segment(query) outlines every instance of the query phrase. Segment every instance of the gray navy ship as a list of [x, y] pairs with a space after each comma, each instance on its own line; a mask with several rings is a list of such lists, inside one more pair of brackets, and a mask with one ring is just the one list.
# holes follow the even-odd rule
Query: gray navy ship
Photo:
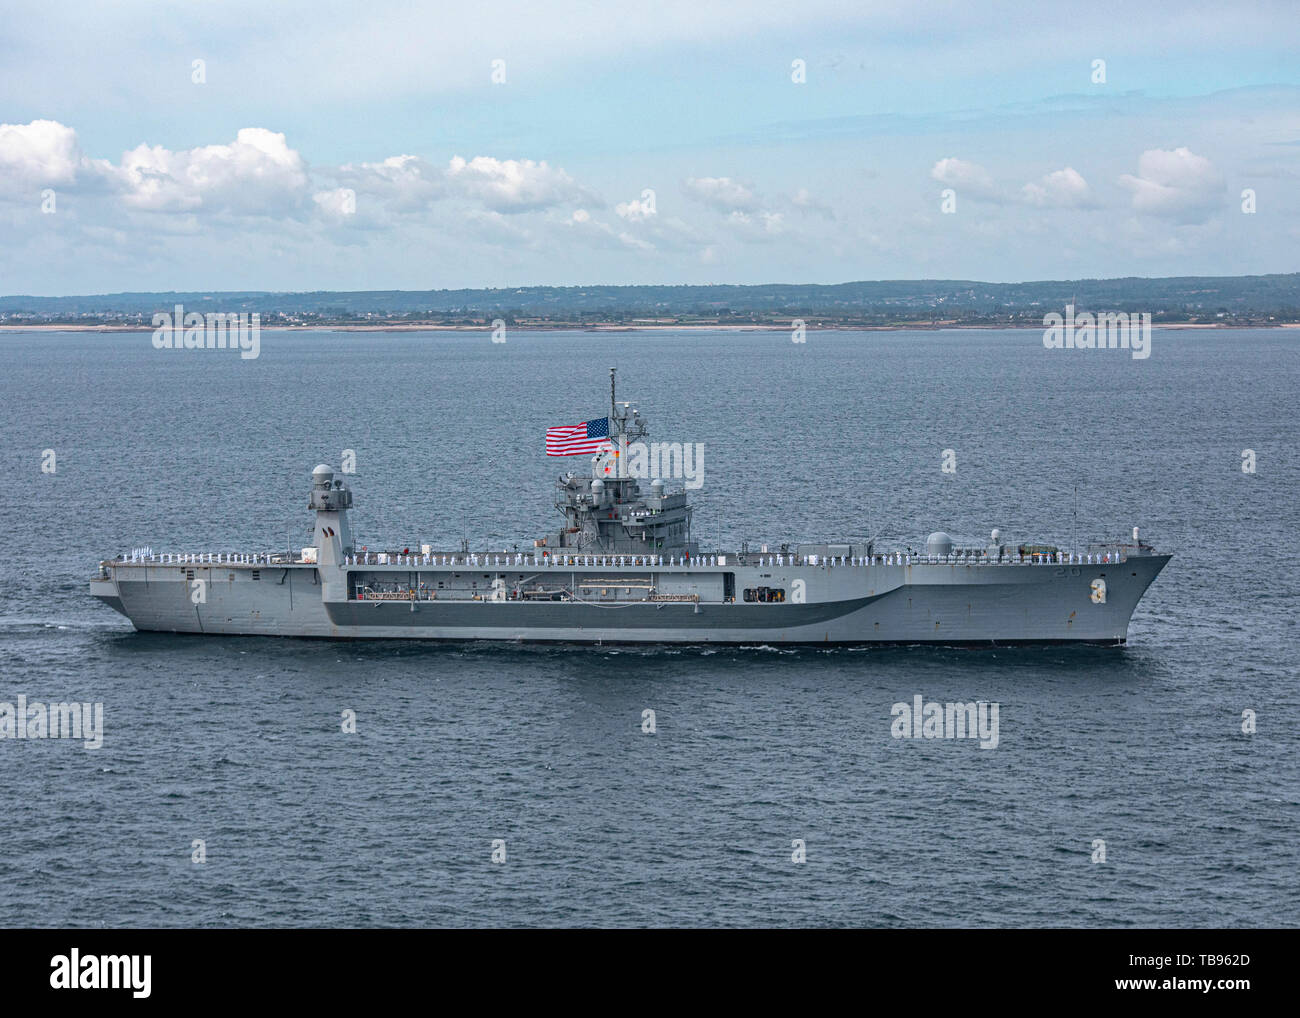
[[687, 493], [628, 473], [628, 447], [648, 437], [647, 423], [633, 404], [616, 402], [612, 368], [608, 437], [583, 476], [565, 473], [555, 487], [564, 526], [532, 542], [529, 550], [442, 550], [427, 544], [380, 552], [358, 547], [348, 519], [354, 496], [342, 477], [326, 464], [313, 469], [308, 508], [314, 515], [314, 545], [299, 550], [251, 552], [161, 552], [144, 547], [100, 563], [89, 592], [147, 632], [335, 638], [746, 645], [911, 644], [982, 645], [1082, 643], [1123, 646], [1138, 601], [1171, 557], [1138, 540], [1091, 545], [1081, 552], [1044, 545], [1008, 544], [995, 529], [986, 544], [961, 547], [943, 532], [930, 534], [921, 553], [860, 540], [703, 550], [692, 537], [692, 510]]

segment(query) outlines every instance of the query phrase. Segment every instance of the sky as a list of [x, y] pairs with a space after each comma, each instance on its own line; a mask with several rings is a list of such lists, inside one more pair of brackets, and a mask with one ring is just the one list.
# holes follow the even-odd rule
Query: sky
[[993, 280], [1274, 273], [1300, 270], [1300, 6], [1293, 2], [952, 3], [948, 2], [611, 2], [339, 3], [323, 0], [66, 3], [53, 0], [7, 0], [0, 21], [0, 294], [66, 295], [125, 291], [422, 289], [540, 285], [762, 283], [934, 278]]

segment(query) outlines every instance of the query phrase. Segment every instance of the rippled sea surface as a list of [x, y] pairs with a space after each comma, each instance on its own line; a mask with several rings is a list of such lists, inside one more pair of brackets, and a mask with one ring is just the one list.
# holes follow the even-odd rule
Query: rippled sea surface
[[[7, 926], [843, 925], [866, 926], [1252, 926], [1300, 924], [1300, 767], [1297, 763], [1298, 332], [1157, 330], [1148, 361], [1117, 351], [1046, 351], [1037, 332], [811, 333], [801, 346], [782, 333], [511, 333], [502, 345], [481, 334], [262, 333], [261, 355], [153, 350], [148, 335], [0, 334], [0, 409], [6, 469], [0, 495], [0, 700], [103, 702], [104, 744], [0, 739], [0, 924]], [[695, 536], [710, 546], [861, 535], [915, 544], [936, 528], [975, 542], [996, 526], [1013, 539], [1070, 544], [1131, 529], [1176, 556], [1138, 607], [1127, 648], [810, 650], [429, 645], [139, 634], [86, 591], [97, 560], [138, 545], [181, 551], [272, 549], [307, 544], [309, 470], [354, 449], [357, 543], [510, 545], [554, 527], [553, 480], [565, 462], [543, 456], [544, 428], [604, 414], [611, 364], [661, 440], [705, 443], [705, 483], [696, 500]], [[999, 703], [1000, 745], [891, 737], [892, 704], [925, 699]], [[356, 711], [357, 734], [340, 731], [346, 710]], [[793, 840], [806, 843], [806, 863], [792, 862]]]

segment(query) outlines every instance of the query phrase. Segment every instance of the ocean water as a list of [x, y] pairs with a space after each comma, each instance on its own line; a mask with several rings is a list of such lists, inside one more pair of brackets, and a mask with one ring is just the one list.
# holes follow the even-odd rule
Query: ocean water
[[[103, 702], [105, 735], [97, 751], [67, 740], [1, 740], [0, 926], [79, 926], [1264, 926], [1300, 924], [1297, 627], [1297, 331], [1157, 331], [1148, 361], [1117, 351], [1045, 351], [1039, 332], [811, 333], [801, 346], [782, 333], [511, 333], [502, 345], [479, 333], [264, 333], [256, 361], [223, 351], [154, 351], [147, 335], [0, 334], [0, 410], [6, 467], [0, 501], [5, 563], [0, 578], [0, 700]], [[812, 650], [421, 645], [139, 634], [86, 592], [98, 559], [137, 545], [184, 551], [272, 549], [307, 544], [309, 470], [354, 449], [357, 543], [520, 544], [554, 527], [553, 482], [565, 462], [543, 456], [544, 428], [604, 414], [610, 365], [619, 366], [621, 397], [637, 399], [656, 440], [704, 443], [694, 534], [711, 547], [856, 534], [915, 545], [935, 528], [980, 541], [996, 526], [1013, 539], [1069, 544], [1141, 531], [1175, 557], [1138, 607], [1127, 648]], [[891, 706], [914, 698], [999, 704], [999, 742], [893, 739]], [[356, 734], [341, 731], [343, 711], [356, 711]]]

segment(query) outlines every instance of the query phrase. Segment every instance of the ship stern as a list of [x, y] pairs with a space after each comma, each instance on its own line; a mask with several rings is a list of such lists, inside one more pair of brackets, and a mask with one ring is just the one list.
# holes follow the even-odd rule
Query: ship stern
[[89, 586], [91, 596], [97, 599], [122, 615], [129, 618], [126, 610], [115, 578], [112, 574], [109, 567], [106, 563], [101, 565], [99, 573], [91, 578]]

